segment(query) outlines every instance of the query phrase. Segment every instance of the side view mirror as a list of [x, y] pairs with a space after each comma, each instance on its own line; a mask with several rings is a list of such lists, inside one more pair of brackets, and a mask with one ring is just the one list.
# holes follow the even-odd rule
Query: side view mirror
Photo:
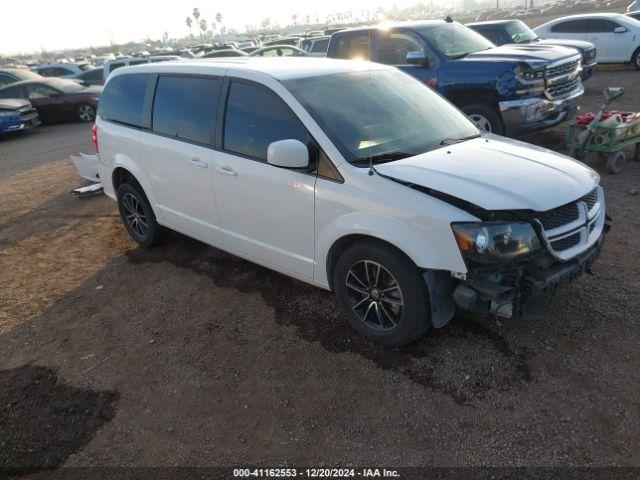
[[304, 169], [309, 167], [309, 153], [307, 148], [300, 140], [290, 139], [273, 142], [268, 146], [267, 153], [267, 163], [280, 167], [294, 169]]
[[407, 64], [414, 65], [420, 65], [425, 67], [429, 67], [429, 62], [424, 52], [425, 51], [409, 51], [406, 56], [406, 60]]
[[614, 29], [614, 33], [623, 33], [627, 32], [627, 29], [625, 27], [619, 26]]

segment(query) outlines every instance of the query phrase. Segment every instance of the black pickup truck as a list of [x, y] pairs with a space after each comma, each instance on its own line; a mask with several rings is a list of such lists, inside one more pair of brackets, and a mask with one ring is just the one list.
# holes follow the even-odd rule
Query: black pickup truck
[[591, 43], [586, 41], [566, 39], [541, 39], [536, 33], [520, 20], [498, 20], [465, 24], [466, 26], [481, 34], [498, 46], [509, 44], [525, 45], [526, 44], [538, 45], [543, 44], [574, 48], [582, 55], [582, 79], [583, 81], [591, 77], [597, 65], [596, 56], [596, 47]]
[[328, 58], [361, 59], [395, 66], [435, 89], [466, 113], [482, 131], [500, 134], [522, 134], [551, 127], [565, 120], [574, 110], [584, 90], [581, 80], [581, 56], [576, 50], [550, 45], [508, 45], [497, 47], [483, 36], [459, 23], [449, 19], [406, 22], [342, 30], [332, 35], [327, 54]]

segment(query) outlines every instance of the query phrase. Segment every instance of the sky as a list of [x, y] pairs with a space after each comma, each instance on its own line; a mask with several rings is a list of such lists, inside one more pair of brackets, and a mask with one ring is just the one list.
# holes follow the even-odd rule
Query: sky
[[310, 2], [286, 0], [228, 0], [224, 1], [200, 0], [27, 0], [0, 0], [0, 17], [2, 25], [0, 29], [0, 55], [37, 52], [44, 48], [49, 51], [67, 48], [79, 48], [108, 45], [112, 39], [117, 43], [142, 40], [147, 37], [158, 40], [166, 30], [171, 38], [185, 36], [188, 32], [185, 20], [195, 6], [199, 8], [203, 17], [212, 22], [217, 11], [223, 15], [223, 25], [243, 31], [246, 25], [258, 25], [266, 16], [283, 25], [290, 23], [292, 14], [309, 15], [313, 18], [318, 14], [322, 20], [326, 15], [351, 9], [355, 12], [365, 9], [373, 10], [380, 5], [388, 7], [395, 3], [402, 6], [417, 2], [406, 0], [325, 0]]

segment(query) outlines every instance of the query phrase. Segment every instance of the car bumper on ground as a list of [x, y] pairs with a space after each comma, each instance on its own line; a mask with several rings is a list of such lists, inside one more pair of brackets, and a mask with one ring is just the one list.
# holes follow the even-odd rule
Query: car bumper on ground
[[580, 82], [578, 87], [569, 93], [561, 97], [550, 99], [538, 97], [499, 102], [499, 106], [503, 122], [508, 133], [513, 134], [529, 133], [552, 127], [564, 121], [576, 111], [579, 98], [584, 94], [584, 88]]

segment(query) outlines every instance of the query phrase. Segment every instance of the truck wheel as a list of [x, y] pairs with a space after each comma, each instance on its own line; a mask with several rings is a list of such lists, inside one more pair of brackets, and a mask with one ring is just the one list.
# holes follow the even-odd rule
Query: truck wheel
[[631, 61], [631, 62], [634, 66], [636, 69], [640, 70], [640, 47], [637, 49], [636, 49], [632, 56]]
[[607, 168], [610, 173], [614, 174], [618, 174], [623, 170], [625, 163], [625, 155], [623, 151], [619, 151], [612, 154], [607, 162]]
[[364, 336], [382, 345], [389, 347], [399, 347], [409, 344], [421, 336], [430, 326], [430, 310], [426, 283], [419, 270], [411, 260], [401, 253], [380, 242], [372, 241], [364, 241], [353, 245], [345, 250], [338, 260], [334, 272], [334, 287], [340, 307], [352, 327]]
[[141, 247], [148, 248], [160, 244], [165, 229], [157, 223], [155, 216], [146, 196], [137, 185], [127, 183], [123, 183], [117, 190], [117, 200], [120, 216], [129, 234]]
[[498, 112], [493, 108], [488, 105], [482, 104], [470, 104], [463, 107], [463, 110], [467, 115], [476, 125], [480, 129], [482, 133], [492, 133], [500, 135], [504, 134], [504, 126]]

